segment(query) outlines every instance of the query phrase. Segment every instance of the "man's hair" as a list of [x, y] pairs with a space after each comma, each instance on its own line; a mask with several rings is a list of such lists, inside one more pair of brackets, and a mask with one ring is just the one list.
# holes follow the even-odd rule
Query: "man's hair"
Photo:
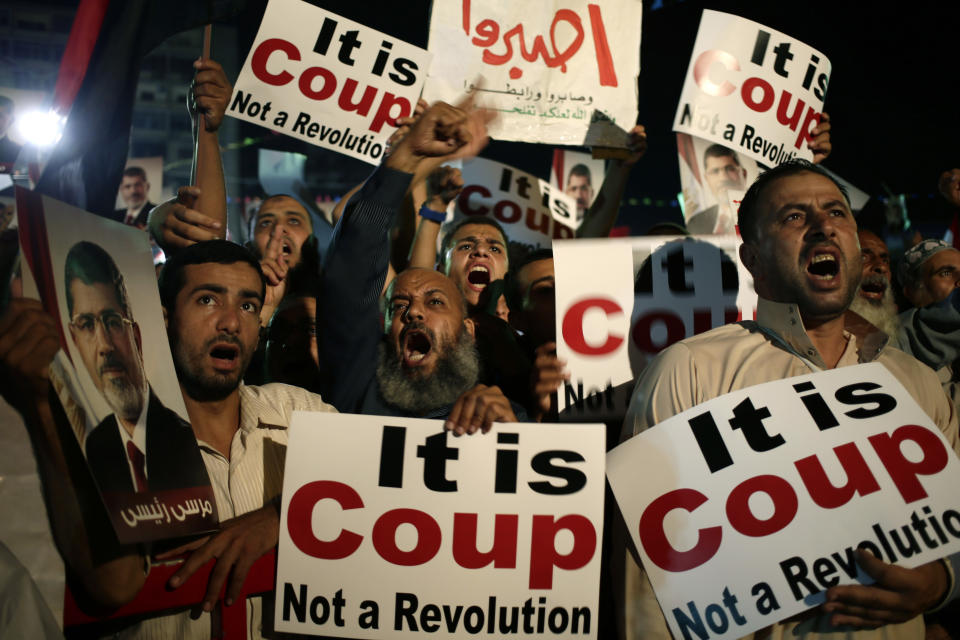
[[519, 275], [524, 267], [534, 262], [548, 259], [552, 260], [554, 256], [551, 248], [540, 248], [529, 252], [522, 257], [518, 262], [506, 275], [505, 290], [504, 294], [509, 308], [511, 312], [522, 310], [526, 291], [520, 290]]
[[586, 178], [588, 184], [592, 184], [592, 178], [591, 173], [589, 169], [584, 163], [579, 163], [570, 168], [567, 180], [569, 184], [570, 177], [575, 176], [581, 176]]
[[130, 166], [125, 169], [122, 174], [123, 177], [140, 177], [146, 182], [147, 180], [147, 176], [145, 171], [142, 167], [136, 166]]
[[72, 320], [73, 315], [74, 301], [70, 284], [78, 278], [84, 285], [105, 284], [113, 287], [122, 312], [127, 317], [132, 319], [126, 290], [123, 278], [112, 257], [100, 246], [87, 241], [81, 241], [72, 246], [67, 255], [65, 262], [64, 287], [66, 294], [68, 313]]
[[230, 241], [217, 239], [196, 243], [178, 251], [168, 258], [162, 269], [159, 280], [159, 287], [161, 303], [168, 312], [173, 312], [177, 295], [185, 284], [184, 270], [186, 266], [212, 263], [226, 265], [237, 263], [247, 263], [257, 274], [261, 283], [260, 297], [265, 297], [266, 281], [259, 263], [249, 250]]
[[[503, 228], [495, 219], [480, 215], [468, 215], [457, 221], [450, 223], [445, 232], [440, 252], [440, 270], [445, 271], [446, 255], [454, 241], [454, 237], [459, 230], [463, 227], [470, 224], [491, 226], [498, 231], [504, 244], [504, 250], [507, 251], [508, 247], [508, 238], [506, 233]], [[509, 264], [509, 254], [508, 257], [508, 266]]]
[[14, 101], [6, 95], [0, 95], [0, 108], [8, 107], [13, 109], [15, 105]]
[[849, 197], [845, 188], [834, 178], [822, 168], [804, 159], [793, 159], [770, 169], [760, 175], [750, 186], [740, 204], [738, 215], [738, 225], [742, 239], [746, 242], [754, 242], [758, 241], [757, 226], [758, 209], [763, 191], [771, 184], [779, 179], [803, 173], [813, 173], [827, 178], [835, 184], [849, 206]]
[[717, 144], [711, 144], [704, 152], [703, 162], [705, 167], [708, 158], [730, 157], [739, 166], [741, 167], [737, 154], [731, 149], [723, 145]]

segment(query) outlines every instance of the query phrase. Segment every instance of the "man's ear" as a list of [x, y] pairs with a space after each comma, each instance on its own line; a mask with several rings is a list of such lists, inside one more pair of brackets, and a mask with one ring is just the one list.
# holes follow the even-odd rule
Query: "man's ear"
[[742, 263], [752, 276], [755, 282], [761, 279], [758, 268], [760, 263], [760, 257], [755, 247], [751, 243], [743, 242], [739, 248], [739, 255]]
[[463, 319], [463, 325], [471, 337], [475, 338], [475, 324], [473, 320], [469, 317]]

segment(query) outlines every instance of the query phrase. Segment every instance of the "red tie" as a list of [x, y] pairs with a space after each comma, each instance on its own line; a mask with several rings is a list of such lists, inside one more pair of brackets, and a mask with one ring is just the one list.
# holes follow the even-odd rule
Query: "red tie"
[[148, 490], [147, 480], [145, 473], [145, 456], [136, 446], [132, 440], [126, 443], [128, 457], [132, 464], [136, 481], [136, 492], [144, 492]]

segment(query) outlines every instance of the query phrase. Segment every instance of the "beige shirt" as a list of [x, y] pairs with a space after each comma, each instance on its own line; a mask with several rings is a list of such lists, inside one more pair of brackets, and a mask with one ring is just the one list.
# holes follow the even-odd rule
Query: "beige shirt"
[[[757, 320], [723, 326], [672, 345], [651, 362], [637, 382], [624, 425], [623, 438], [631, 437], [660, 422], [694, 406], [730, 392], [754, 385], [822, 370], [827, 367], [805, 331], [796, 306], [759, 299]], [[847, 346], [836, 367], [876, 361], [883, 364], [896, 377], [941, 430], [954, 449], [958, 452], [958, 422], [954, 407], [943, 392], [937, 376], [932, 370], [907, 354], [886, 345], [886, 336], [878, 331], [865, 337], [860, 344], [852, 334], [846, 332]], [[631, 554], [616, 552], [613, 557], [626, 557], [622, 585], [614, 591], [625, 595], [617, 604], [622, 633], [632, 640], [671, 639], [669, 631], [648, 579]], [[925, 625], [919, 616], [905, 623], [872, 630], [843, 631], [832, 628], [825, 616], [812, 616], [800, 622], [783, 622], [753, 634], [751, 638], [806, 638], [873, 640], [923, 639]]]
[[[290, 385], [274, 383], [261, 386], [240, 385], [240, 425], [232, 440], [229, 460], [203, 441], [198, 442], [216, 499], [220, 522], [257, 509], [280, 496], [288, 433], [287, 428], [294, 410], [336, 412], [334, 407], [324, 402], [320, 396]], [[165, 640], [173, 638], [192, 640], [208, 640], [211, 636], [211, 617], [206, 612], [194, 619], [186, 612], [144, 620], [111, 637], [144, 640]], [[247, 639], [261, 639], [261, 597], [247, 599]]]

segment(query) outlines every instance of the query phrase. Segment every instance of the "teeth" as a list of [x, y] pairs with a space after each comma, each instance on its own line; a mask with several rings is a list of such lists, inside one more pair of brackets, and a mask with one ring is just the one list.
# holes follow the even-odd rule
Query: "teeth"
[[475, 265], [475, 266], [471, 268], [470, 272], [480, 271], [485, 272], [485, 273], [489, 271], [486, 267], [479, 265]]
[[812, 259], [811, 263], [817, 263], [825, 261], [835, 261], [835, 257], [830, 254], [817, 254]]
[[417, 362], [423, 359], [426, 354], [419, 352], [414, 352], [408, 355], [408, 360], [413, 362]]

